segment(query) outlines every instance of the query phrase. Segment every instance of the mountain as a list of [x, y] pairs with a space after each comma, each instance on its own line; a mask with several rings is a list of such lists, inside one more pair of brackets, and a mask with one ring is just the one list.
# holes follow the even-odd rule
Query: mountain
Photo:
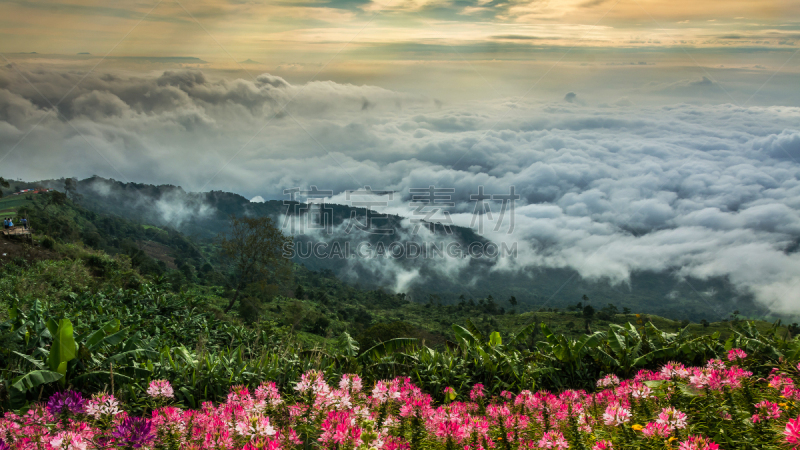
[[[376, 253], [381, 244], [386, 252], [390, 242], [397, 242], [406, 247], [414, 243], [425, 244], [425, 239], [443, 243], [458, 243], [464, 248], [472, 242], [483, 244], [489, 242], [468, 228], [453, 226], [451, 235], [439, 224], [431, 225], [435, 232], [424, 239], [409, 233], [407, 219], [391, 215], [380, 226], [394, 232], [393, 236], [343, 232], [344, 224], [351, 216], [364, 217], [366, 209], [332, 204], [327, 214], [333, 231], [328, 235], [318, 230], [307, 230], [306, 234], [295, 234], [295, 249], [316, 249], [322, 243], [329, 253], [294, 254], [294, 260], [312, 271], [328, 271], [348, 283], [372, 289], [381, 288], [404, 293], [415, 302], [440, 302], [445, 305], [454, 305], [465, 299], [479, 299], [491, 296], [505, 309], [513, 308], [508, 299], [513, 296], [520, 312], [565, 307], [581, 302], [585, 295], [597, 310], [611, 303], [618, 307], [679, 320], [721, 320], [737, 310], [743, 317], [772, 319], [767, 309], [756, 303], [751, 295], [736, 290], [725, 278], [681, 279], [669, 272], [642, 271], [633, 273], [627, 285], [613, 285], [607, 281], [583, 279], [575, 270], [529, 267], [513, 270], [502, 270], [497, 258], [442, 258], [431, 247], [423, 248], [421, 257], [390, 257]], [[77, 188], [81, 205], [91, 211], [110, 214], [165, 229], [174, 229], [191, 237], [201, 246], [208, 246], [217, 234], [226, 230], [230, 215], [270, 216], [282, 226], [293, 220], [315, 223], [307, 212], [300, 211], [302, 203], [278, 201], [253, 202], [238, 194], [220, 191], [186, 192], [180, 186], [125, 183], [98, 177], [78, 181]], [[356, 257], [343, 258], [329, 252], [331, 248], [351, 249], [359, 242], [371, 245], [370, 258]], [[63, 180], [45, 180], [36, 184], [63, 188]]]

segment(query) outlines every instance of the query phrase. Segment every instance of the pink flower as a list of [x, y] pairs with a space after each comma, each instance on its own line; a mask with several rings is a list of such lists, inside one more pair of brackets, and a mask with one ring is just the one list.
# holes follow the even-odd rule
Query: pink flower
[[174, 397], [173, 389], [170, 384], [168, 380], [155, 380], [151, 381], [147, 390], [148, 395], [153, 398], [160, 399], [170, 399]]
[[607, 388], [617, 386], [621, 383], [617, 376], [613, 374], [610, 374], [597, 381], [597, 387]]
[[641, 399], [647, 399], [653, 397], [651, 390], [648, 386], [642, 383], [636, 382], [631, 388], [631, 394], [634, 398]]
[[751, 419], [754, 423], [758, 423], [762, 420], [768, 420], [777, 418], [781, 416], [781, 411], [778, 404], [764, 400], [755, 405], [758, 412], [751, 417]]
[[687, 440], [680, 442], [679, 446], [679, 450], [718, 450], [719, 446], [715, 443], [709, 439], [699, 436], [689, 436]]
[[62, 450], [87, 450], [87, 443], [81, 434], [71, 431], [62, 431], [55, 435], [55, 437], [50, 441], [50, 445], [55, 449]]
[[470, 398], [472, 401], [476, 401], [477, 399], [485, 397], [485, 392], [484, 385], [480, 383], [476, 383], [473, 387], [470, 392]]
[[769, 377], [769, 386], [775, 389], [780, 390], [787, 386], [794, 386], [794, 382], [791, 378], [778, 374], [774, 374]]
[[725, 365], [723, 361], [719, 359], [710, 359], [707, 363], [707, 368], [712, 369], [724, 369]]
[[666, 407], [660, 412], [656, 421], [657, 423], [665, 425], [673, 430], [686, 428], [687, 418], [686, 414], [672, 407]]
[[114, 396], [103, 394], [97, 394], [92, 397], [92, 399], [86, 402], [85, 407], [86, 413], [96, 419], [100, 419], [104, 416], [113, 416], [118, 414], [122, 411], [119, 408], [119, 403]]
[[354, 374], [344, 374], [339, 384], [340, 389], [344, 389], [348, 390], [353, 393], [361, 392], [362, 386], [362, 380], [358, 375]]
[[642, 434], [648, 438], [665, 438], [669, 437], [671, 433], [671, 429], [667, 424], [656, 422], [648, 422], [642, 430]]
[[661, 373], [666, 379], [685, 378], [690, 374], [689, 370], [685, 368], [683, 364], [675, 362], [670, 362], [661, 368]]
[[281, 398], [277, 385], [273, 382], [265, 382], [260, 385], [256, 389], [254, 393], [256, 399], [266, 403], [273, 407], [280, 405], [283, 401]]
[[630, 411], [618, 404], [612, 404], [607, 407], [603, 415], [604, 423], [609, 426], [618, 426], [629, 421], [631, 417]]
[[796, 444], [800, 444], [800, 416], [797, 418], [789, 420], [786, 425], [783, 433], [787, 442], [794, 445]]
[[538, 441], [537, 445], [539, 448], [550, 449], [566, 449], [570, 447], [568, 443], [561, 432], [557, 431], [550, 431], [545, 433], [542, 438]]
[[592, 448], [592, 450], [614, 450], [614, 448], [612, 442], [608, 440], [600, 440], [595, 443], [595, 444]]
[[732, 348], [734, 349], [729, 350], [727, 356], [728, 361], [735, 361], [741, 359], [745, 359], [748, 355], [742, 349], [736, 348]]
[[796, 389], [793, 385], [784, 386], [781, 395], [785, 398], [789, 400], [800, 400], [800, 390]]

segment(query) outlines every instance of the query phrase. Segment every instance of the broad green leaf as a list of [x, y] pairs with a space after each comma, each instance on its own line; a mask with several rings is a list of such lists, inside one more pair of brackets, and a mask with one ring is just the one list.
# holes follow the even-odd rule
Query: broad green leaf
[[418, 340], [414, 338], [395, 338], [380, 343], [367, 350], [361, 355], [359, 357], [360, 359], [367, 358], [378, 358], [403, 351], [405, 351], [410, 348], [415, 348], [417, 344]]
[[12, 352], [15, 354], [21, 357], [27, 361], [32, 364], [38, 369], [45, 369], [45, 364], [42, 362], [28, 355], [23, 354], [15, 351]]
[[702, 391], [686, 384], [682, 383], [677, 383], [678, 388], [685, 394], [689, 396], [699, 396]]
[[23, 392], [34, 388], [44, 384], [55, 382], [63, 378], [63, 375], [57, 372], [45, 370], [37, 370], [28, 373], [25, 375], [18, 378], [13, 381], [12, 387]]
[[459, 341], [469, 346], [475, 345], [479, 341], [470, 331], [463, 327], [459, 325], [453, 324], [452, 328], [456, 337], [457, 337]]
[[56, 336], [58, 325], [51, 317], [50, 319], [48, 319], [46, 323], [46, 327], [49, 331], [51, 336], [54, 337]]
[[72, 323], [67, 319], [61, 319], [58, 325], [50, 351], [49, 359], [48, 363], [51, 371], [57, 372], [61, 364], [70, 361], [75, 358], [77, 350], [76, 344], [74, 340], [73, 329]]
[[479, 343], [483, 343], [486, 340], [483, 335], [480, 331], [477, 326], [475, 326], [471, 319], [467, 318], [465, 321], [465, 327], [475, 338]]
[[490, 337], [489, 342], [490, 346], [495, 347], [499, 345], [502, 345], [502, 339], [500, 333], [496, 331], [495, 331], [490, 334]]
[[86, 338], [85, 345], [90, 349], [94, 349], [105, 337], [118, 331], [120, 326], [120, 321], [117, 319], [113, 319], [105, 324], [99, 329], [92, 333]]

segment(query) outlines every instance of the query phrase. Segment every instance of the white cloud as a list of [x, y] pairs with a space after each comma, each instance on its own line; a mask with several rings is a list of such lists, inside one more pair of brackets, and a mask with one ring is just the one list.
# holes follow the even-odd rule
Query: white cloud
[[[787, 251], [800, 237], [800, 130], [800, 108], [681, 104], [659, 107], [625, 99], [612, 108], [562, 101], [509, 103], [506, 98], [493, 103], [446, 105], [440, 109], [434, 100], [373, 87], [322, 82], [294, 85], [267, 73], [254, 80], [211, 80], [199, 72], [166, 73], [150, 78], [91, 76], [59, 106], [60, 116], [52, 114], [3, 161], [3, 176], [29, 178], [100, 175], [146, 182], [179, 184], [188, 189], [224, 189], [252, 196], [252, 202], [282, 197], [283, 188], [316, 186], [334, 191], [334, 200], [344, 202], [342, 191], [366, 186], [398, 192], [388, 210], [408, 217], [409, 188], [431, 186], [454, 188], [452, 218], [458, 224], [470, 227], [474, 204], [468, 199], [482, 185], [489, 194], [507, 193], [511, 185], [521, 197], [517, 204], [515, 233], [486, 231], [489, 240], [520, 243], [519, 260], [498, 265], [507, 271], [530, 266], [575, 268], [584, 277], [625, 283], [634, 270], [672, 271], [679, 275], [698, 277], [724, 276], [778, 312], [800, 312], [800, 291], [793, 288], [800, 280], [800, 254]], [[12, 72], [6, 72], [6, 89], [0, 89], [0, 145], [4, 154], [48, 111], [49, 105]], [[29, 77], [54, 103], [80, 78], [78, 73], [36, 73]], [[391, 284], [403, 290], [424, 274], [390, 262], [370, 267]], [[698, 92], [717, 87], [710, 79], [701, 79], [641, 88], [661, 97], [666, 92]], [[177, 217], [204, 211], [183, 210], [168, 202], [161, 213]], [[465, 268], [453, 261], [432, 269], [448, 274]]]

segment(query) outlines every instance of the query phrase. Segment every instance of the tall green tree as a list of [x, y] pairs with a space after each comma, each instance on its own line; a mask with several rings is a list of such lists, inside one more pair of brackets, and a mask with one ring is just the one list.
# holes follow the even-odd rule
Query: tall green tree
[[[4, 187], [6, 188], [10, 187], [9, 182], [2, 177], [0, 177], [0, 187]], [[0, 191], [0, 198], [3, 197], [3, 193], [1, 188]]]
[[231, 281], [233, 293], [224, 312], [230, 311], [238, 299], [242, 290], [251, 284], [261, 281], [286, 282], [291, 276], [292, 262], [283, 256], [283, 247], [291, 242], [291, 237], [284, 236], [269, 217], [241, 217], [231, 216], [229, 230], [225, 233], [221, 233], [217, 238], [222, 254], [227, 261], [231, 271]]

